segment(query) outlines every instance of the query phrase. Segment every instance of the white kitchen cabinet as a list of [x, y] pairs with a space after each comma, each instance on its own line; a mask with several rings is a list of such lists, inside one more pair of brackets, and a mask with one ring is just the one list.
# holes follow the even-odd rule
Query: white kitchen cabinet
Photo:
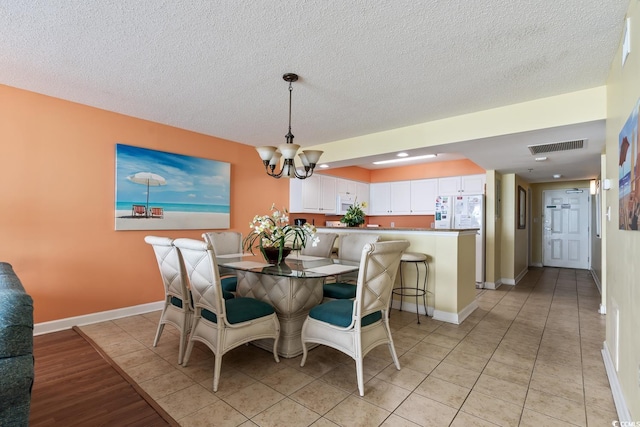
[[411, 196], [410, 181], [397, 181], [399, 182], [375, 183], [370, 184], [370, 207], [369, 211], [370, 215], [409, 215], [411, 211], [410, 194]]
[[337, 213], [337, 204], [336, 181], [335, 177], [319, 175], [321, 178], [320, 201], [320, 213], [326, 214]]
[[370, 215], [389, 215], [390, 205], [390, 183], [371, 183], [370, 186], [370, 202], [369, 211]]
[[484, 194], [485, 192], [486, 174], [480, 174], [478, 175], [467, 175], [461, 177], [461, 189], [464, 194]]
[[438, 178], [438, 195], [458, 195], [460, 192], [461, 184], [461, 180], [459, 176], [451, 177]]
[[438, 179], [425, 179], [423, 180], [416, 180], [409, 182], [411, 183], [410, 187], [411, 215], [435, 215], [435, 200], [438, 193]]
[[438, 178], [438, 195], [449, 195], [472, 194], [484, 194], [484, 189], [486, 178], [485, 174], [479, 174], [477, 175], [471, 175], [450, 177]]
[[351, 195], [355, 197], [357, 192], [357, 182], [351, 180], [340, 178], [336, 178], [336, 190], [337, 194], [342, 195]]
[[290, 205], [289, 209], [291, 213], [316, 213], [331, 214], [336, 212], [337, 205], [336, 190], [336, 177], [321, 175], [314, 175], [304, 180], [294, 179], [290, 179]]
[[369, 213], [370, 197], [370, 185], [366, 183], [356, 181], [356, 200], [360, 203], [365, 203], [366, 207], [363, 208], [364, 213], [367, 214]]

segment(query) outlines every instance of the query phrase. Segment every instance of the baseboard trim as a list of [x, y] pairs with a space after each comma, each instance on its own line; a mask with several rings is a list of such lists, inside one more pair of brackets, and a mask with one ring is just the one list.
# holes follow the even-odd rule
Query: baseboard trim
[[606, 341], [603, 344], [603, 348], [601, 351], [606, 371], [619, 420], [622, 423], [626, 422], [631, 423], [631, 416], [625, 401], [621, 386], [619, 382], [609, 350]]
[[531, 263], [531, 266], [540, 268], [544, 267], [542, 263], [537, 262], [535, 263]]
[[457, 324], [461, 324], [470, 314], [478, 308], [477, 302], [474, 300], [460, 312], [456, 313], [447, 312], [439, 310], [434, 310], [433, 319], [449, 323]]
[[528, 272], [528, 268], [526, 268], [522, 271], [519, 273], [515, 279], [515, 284], [519, 283], [519, 281], [521, 281]]
[[63, 330], [70, 329], [74, 326], [78, 326], [101, 322], [155, 311], [162, 310], [165, 301], [150, 303], [134, 306], [78, 316], [34, 324], [34, 336]]
[[601, 296], [602, 294], [601, 283], [596, 273], [593, 269], [591, 269], [589, 270], [593, 279], [600, 294]]
[[[418, 307], [418, 313], [424, 315], [433, 316], [434, 310], [434, 306], [427, 306], [425, 312], [425, 307], [421, 305], [416, 305], [415, 303], [405, 302], [402, 305], [403, 312], [404, 311], [416, 313], [416, 307]], [[391, 308], [400, 310], [400, 301], [392, 300]]]
[[499, 288], [502, 284], [501, 278], [500, 280], [499, 278], [497, 282], [485, 282], [485, 289], [495, 290]]

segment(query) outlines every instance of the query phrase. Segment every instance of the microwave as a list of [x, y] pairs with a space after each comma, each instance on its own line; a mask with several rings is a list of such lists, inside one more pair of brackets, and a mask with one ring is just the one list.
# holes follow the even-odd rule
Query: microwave
[[337, 215], [345, 215], [347, 211], [355, 202], [356, 197], [354, 194], [344, 193], [340, 193], [337, 197]]

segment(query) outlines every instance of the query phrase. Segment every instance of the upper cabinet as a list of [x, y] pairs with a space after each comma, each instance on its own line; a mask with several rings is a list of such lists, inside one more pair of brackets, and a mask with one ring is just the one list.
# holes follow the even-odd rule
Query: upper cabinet
[[305, 180], [295, 179], [290, 179], [290, 213], [312, 213], [335, 214], [337, 207], [336, 178], [324, 175], [313, 175]]
[[411, 215], [435, 215], [435, 201], [438, 194], [438, 179], [425, 179], [423, 180], [419, 180], [411, 181], [410, 189], [411, 193], [410, 195], [411, 205]]
[[484, 190], [486, 178], [486, 175], [482, 174], [472, 175], [438, 178], [438, 195], [450, 195], [473, 194], [484, 194]]
[[336, 190], [337, 194], [343, 194], [351, 195], [355, 198], [357, 191], [357, 182], [355, 181], [345, 179], [341, 178], [336, 178]]
[[407, 215], [411, 213], [411, 204], [410, 197], [411, 193], [410, 186], [410, 181], [400, 181], [396, 182], [376, 183], [370, 184], [370, 202], [369, 215]]
[[370, 185], [366, 183], [356, 182], [356, 200], [361, 203], [365, 203], [365, 207], [362, 208], [365, 214], [369, 214], [370, 202]]

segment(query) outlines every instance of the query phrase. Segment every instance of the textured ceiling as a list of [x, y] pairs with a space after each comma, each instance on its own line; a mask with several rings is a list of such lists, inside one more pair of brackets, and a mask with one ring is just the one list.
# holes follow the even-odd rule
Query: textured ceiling
[[0, 5], [0, 83], [247, 144], [256, 145], [283, 143], [287, 124], [287, 86], [280, 76], [287, 71], [301, 75], [293, 90], [293, 132], [299, 145], [308, 146], [604, 85], [620, 39], [628, 0], [533, 0], [453, 1], [291, 0], [287, 1], [121, 0], [74, 0], [48, 1], [1, 0]]

